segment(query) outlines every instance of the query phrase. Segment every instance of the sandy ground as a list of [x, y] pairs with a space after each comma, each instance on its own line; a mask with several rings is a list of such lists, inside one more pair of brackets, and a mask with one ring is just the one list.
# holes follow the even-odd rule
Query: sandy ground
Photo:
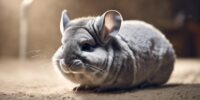
[[10, 59], [0, 59], [0, 100], [200, 100], [200, 60], [194, 59], [196, 60], [186, 59], [178, 59], [176, 63], [174, 71], [168, 83], [164, 86], [155, 88], [137, 89], [127, 91], [107, 92], [103, 93], [81, 92], [74, 92], [70, 90], [76, 85], [65, 80], [61, 77], [55, 72], [53, 68], [50, 60], [43, 60], [39, 61], [35, 60], [30, 60], [23, 62], [18, 60]]

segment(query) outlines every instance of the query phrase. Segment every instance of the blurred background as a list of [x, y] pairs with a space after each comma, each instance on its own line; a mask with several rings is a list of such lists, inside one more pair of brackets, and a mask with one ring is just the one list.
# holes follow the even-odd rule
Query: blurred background
[[[200, 82], [200, 29], [200, 0], [0, 0], [0, 84], [0, 100], [26, 100], [30, 98], [32, 100], [44, 100], [48, 99], [57, 100], [76, 99], [80, 100], [105, 99], [113, 99], [114, 95], [118, 99], [122, 98], [127, 99], [134, 97], [141, 100], [160, 98], [168, 100], [174, 98], [178, 98], [182, 100], [190, 99], [199, 100]], [[173, 84], [166, 87], [149, 91], [154, 93], [149, 96], [146, 90], [135, 93], [135, 89], [133, 93], [112, 93], [108, 95], [97, 95], [91, 94], [77, 95], [68, 91], [78, 84], [73, 84], [69, 81], [58, 75], [51, 62], [51, 58], [54, 53], [61, 44], [60, 40], [61, 40], [60, 28], [59, 28], [61, 13], [63, 9], [67, 9], [70, 17], [72, 19], [85, 16], [95, 16], [100, 15], [106, 11], [111, 9], [118, 10], [122, 15], [124, 20], [143, 20], [153, 25], [162, 31], [171, 42], [175, 48], [178, 59], [176, 61], [174, 70], [170, 79], [167, 84]], [[159, 94], [161, 94], [159, 98]]]
[[[32, 0], [29, 5], [25, 5], [21, 3], [29, 0], [0, 0], [0, 58], [19, 58], [20, 46], [20, 40], [22, 36], [19, 35], [24, 32], [27, 33], [27, 37], [25, 45], [25, 54], [27, 58], [32, 59], [49, 59], [60, 45], [60, 41], [61, 37], [59, 27], [60, 16], [63, 9], [67, 9], [71, 19], [84, 16], [94, 16], [99, 15], [103, 13], [107, 10], [114, 9], [120, 11], [125, 21], [126, 20], [142, 20], [147, 22], [153, 25], [162, 31], [166, 36], [172, 43], [176, 51], [178, 57], [196, 58], [200, 56], [200, 0]], [[27, 25], [25, 29], [20, 27], [24, 25]], [[27, 24], [22, 24], [24, 22]], [[25, 19], [25, 21], [22, 20]]]

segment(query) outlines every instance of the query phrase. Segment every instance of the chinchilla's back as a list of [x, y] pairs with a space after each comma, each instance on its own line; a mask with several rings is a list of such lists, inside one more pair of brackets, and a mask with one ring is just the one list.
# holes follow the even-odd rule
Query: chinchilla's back
[[[173, 65], [175, 60], [175, 54], [172, 46], [170, 43], [161, 32], [151, 25], [141, 21], [128, 20], [130, 21], [125, 21], [123, 22], [120, 30], [119, 35], [122, 39], [124, 41], [127, 43], [134, 56], [136, 65], [137, 72], [135, 82], [132, 83], [136, 84], [142, 82], [149, 77], [151, 78], [155, 76], [155, 74], [157, 74], [157, 70], [162, 71], [162, 67], [167, 67], [165, 68], [168, 70], [163, 69], [165, 70], [158, 74], [163, 74], [161, 75], [156, 75], [157, 76], [162, 76], [163, 79], [159, 79], [158, 78], [159, 82], [154, 82], [159, 84], [161, 83], [165, 83], [168, 79], [173, 69]], [[166, 72], [166, 75], [163, 75], [165, 72]]]

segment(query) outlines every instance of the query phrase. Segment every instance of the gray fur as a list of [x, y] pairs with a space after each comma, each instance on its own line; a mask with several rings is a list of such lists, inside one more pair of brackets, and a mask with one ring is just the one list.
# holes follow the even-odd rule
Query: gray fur
[[[66, 11], [62, 13], [61, 21], [62, 45], [53, 56], [53, 62], [57, 65], [55, 66], [62, 74], [62, 75], [73, 82], [78, 83], [82, 86], [89, 87], [94, 87], [102, 89], [113, 88], [125, 88], [134, 87], [140, 85], [160, 85], [166, 83], [170, 76], [173, 69], [174, 64], [175, 60], [175, 53], [173, 47], [163, 34], [151, 25], [141, 21], [132, 20], [128, 21], [123, 21], [121, 16], [119, 12], [112, 10], [105, 12], [102, 16], [81, 18], [70, 21], [67, 23], [63, 23], [63, 15], [67, 18]], [[89, 47], [83, 47], [86, 43], [89, 44]]]

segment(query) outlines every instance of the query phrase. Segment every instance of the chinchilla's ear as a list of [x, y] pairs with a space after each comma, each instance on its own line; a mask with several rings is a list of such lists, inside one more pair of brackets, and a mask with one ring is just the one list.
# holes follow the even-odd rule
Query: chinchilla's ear
[[104, 45], [105, 44], [108, 43], [111, 38], [117, 34], [118, 34], [118, 33], [120, 29], [121, 23], [123, 20], [121, 15], [118, 11], [114, 10], [111, 10], [107, 11], [102, 15], [96, 18], [95, 22], [95, 26], [96, 26], [99, 32], [98, 31], [99, 35], [98, 33], [101, 43], [102, 41]]
[[70, 20], [67, 14], [67, 10], [63, 10], [61, 16], [60, 24], [60, 28], [61, 34], [63, 34], [65, 29], [66, 29], [67, 25], [70, 21]]

